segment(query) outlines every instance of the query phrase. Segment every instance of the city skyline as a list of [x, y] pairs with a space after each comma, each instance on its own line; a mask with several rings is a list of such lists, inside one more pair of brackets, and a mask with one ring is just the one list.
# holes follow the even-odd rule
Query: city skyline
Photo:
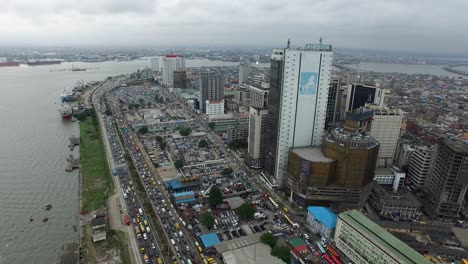
[[[248, 2], [240, 0], [222, 4], [215, 1], [164, 1], [142, 0], [134, 1], [130, 4], [124, 1], [74, 1], [65, 3], [57, 0], [51, 0], [38, 2], [26, 0], [5, 2], [0, 12], [0, 32], [4, 40], [2, 45], [28, 45], [33, 44], [49, 46], [60, 45], [86, 45], [163, 46], [182, 45], [241, 46], [245, 45], [260, 46], [277, 46], [283, 44], [290, 37], [297, 46], [314, 41], [322, 36], [329, 43], [333, 43], [335, 47], [428, 52], [441, 52], [441, 46], [446, 53], [468, 52], [464, 46], [466, 38], [459, 26], [468, 23], [462, 13], [468, 6], [465, 2], [453, 0], [450, 4], [433, 1], [413, 1], [409, 3], [402, 1], [387, 2], [381, 1], [324, 1], [313, 4], [303, 0], [292, 1], [286, 6], [279, 2], [264, 1]], [[315, 15], [299, 16], [304, 10], [317, 11]], [[433, 10], [437, 10], [436, 17]], [[299, 32], [313, 32], [305, 34]], [[270, 34], [274, 30], [275, 34]]]

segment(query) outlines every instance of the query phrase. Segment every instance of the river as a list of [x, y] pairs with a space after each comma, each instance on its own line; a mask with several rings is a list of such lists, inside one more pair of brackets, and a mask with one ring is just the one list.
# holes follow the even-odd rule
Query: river
[[[79, 202], [78, 195], [78, 172], [65, 173], [66, 159], [70, 153], [68, 146], [70, 136], [74, 135], [78, 136], [79, 131], [77, 123], [62, 121], [58, 112], [59, 96], [65, 87], [73, 87], [79, 79], [85, 81], [102, 80], [109, 76], [132, 72], [150, 65], [148, 60], [136, 60], [127, 62], [73, 63], [75, 67], [85, 67], [94, 69], [81, 72], [63, 71], [72, 68], [72, 63], [64, 63], [60, 65], [8, 67], [0, 68], [0, 117], [2, 129], [0, 131], [0, 222], [3, 226], [0, 230], [0, 264], [21, 263], [32, 263], [45, 264], [56, 263], [59, 259], [63, 245], [70, 242], [78, 241], [78, 233], [74, 232], [73, 225], [78, 225], [77, 219]], [[187, 67], [206, 66], [235, 66], [239, 63], [202, 60], [187, 60]], [[53, 206], [49, 212], [42, 208], [50, 202]], [[41, 222], [45, 217], [49, 218], [48, 222]], [[73, 154], [78, 157], [78, 148]]]
[[[427, 74], [443, 76], [451, 76], [458, 77], [462, 75], [460, 75], [443, 70], [444, 65], [429, 65], [399, 64], [377, 63], [362, 63], [358, 64], [350, 64], [345, 66], [358, 70], [379, 72], [386, 73], [397, 72], [395, 73], [418, 74]], [[459, 69], [464, 69], [460, 67]]]

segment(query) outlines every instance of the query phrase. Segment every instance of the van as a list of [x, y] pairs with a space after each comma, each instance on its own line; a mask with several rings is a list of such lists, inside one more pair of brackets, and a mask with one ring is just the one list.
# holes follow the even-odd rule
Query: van
[[303, 236], [305, 240], [309, 240], [310, 238], [308, 234], [306, 233], [304, 233]]
[[182, 231], [179, 231], [179, 237], [183, 237], [183, 235]]
[[172, 239], [170, 240], [172, 245], [175, 246], [175, 242], [174, 239]]
[[202, 254], [203, 250], [199, 245], [197, 248], [200, 254], [201, 252]]

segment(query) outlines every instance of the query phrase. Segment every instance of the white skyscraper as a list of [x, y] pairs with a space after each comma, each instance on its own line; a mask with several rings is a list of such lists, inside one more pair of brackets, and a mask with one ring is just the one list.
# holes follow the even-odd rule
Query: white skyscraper
[[241, 85], [248, 80], [250, 68], [250, 63], [248, 62], [241, 62], [239, 65], [239, 85]]
[[265, 160], [265, 168], [274, 178], [276, 184], [282, 185], [287, 175], [287, 167], [289, 148], [294, 147], [320, 146], [324, 135], [324, 129], [333, 56], [332, 45], [316, 44], [309, 44], [302, 48], [275, 49], [271, 57], [270, 80], [270, 88], [268, 108], [269, 112], [266, 155]]
[[165, 55], [162, 59], [162, 68], [163, 84], [167, 87], [172, 87], [173, 85], [173, 75], [174, 71], [185, 70], [185, 59], [183, 58], [179, 55]]

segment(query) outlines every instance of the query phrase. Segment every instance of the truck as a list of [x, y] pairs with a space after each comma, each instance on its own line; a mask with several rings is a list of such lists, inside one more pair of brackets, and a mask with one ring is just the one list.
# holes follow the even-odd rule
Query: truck
[[138, 239], [142, 238], [141, 237], [141, 234], [138, 226], [135, 226], [135, 231]]
[[175, 226], [176, 230], [180, 230], [180, 226], [179, 223], [176, 223]]
[[130, 226], [131, 222], [130, 217], [127, 213], [124, 217], [125, 224], [128, 226]]
[[139, 208], [138, 211], [140, 215], [143, 215], [143, 212], [141, 208]]

